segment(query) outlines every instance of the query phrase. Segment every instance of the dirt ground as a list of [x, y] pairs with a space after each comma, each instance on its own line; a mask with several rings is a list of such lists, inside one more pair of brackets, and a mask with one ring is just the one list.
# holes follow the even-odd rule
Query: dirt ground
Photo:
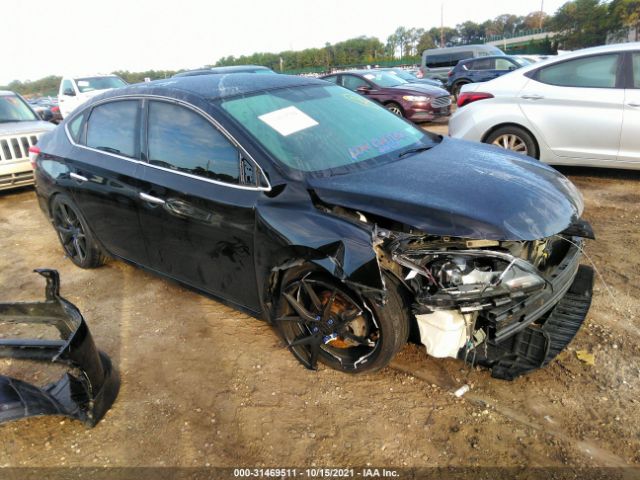
[[[546, 368], [511, 382], [492, 379], [486, 370], [467, 368], [461, 361], [429, 359], [421, 346], [407, 345], [389, 368], [369, 376], [349, 376], [321, 367], [316, 373], [305, 370], [284, 347], [268, 325], [163, 279], [114, 260], [98, 270], [83, 271], [64, 258], [55, 233], [38, 208], [32, 188], [0, 194], [0, 301], [42, 299], [44, 281], [30, 270], [41, 266], [60, 270], [63, 295], [82, 310], [98, 346], [110, 355], [121, 374], [122, 388], [114, 406], [94, 429], [86, 429], [78, 422], [56, 418], [29, 419], [0, 426], [0, 467], [76, 466], [291, 467], [331, 466], [426, 467], [472, 466], [537, 467], [617, 467], [640, 464], [640, 230], [640, 173], [575, 168], [563, 170], [584, 193], [587, 217], [599, 238], [588, 243], [587, 252], [602, 276], [596, 281], [593, 305], [583, 328], [568, 348]], [[2, 374], [19, 375], [25, 367], [7, 360], [0, 364]], [[577, 359], [577, 349], [595, 354], [595, 366]], [[451, 392], [467, 383], [472, 389], [460, 399]]]

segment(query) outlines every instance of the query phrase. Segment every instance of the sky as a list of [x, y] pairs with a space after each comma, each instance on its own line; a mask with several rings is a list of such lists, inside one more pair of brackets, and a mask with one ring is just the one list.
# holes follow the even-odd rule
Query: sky
[[[440, 9], [444, 5], [444, 24], [452, 27], [469, 19], [479, 23], [504, 13], [524, 15], [541, 8], [541, 0], [405, 0], [398, 2], [375, 0], [241, 0], [222, 1], [188, 0], [64, 0], [2, 0], [3, 27], [0, 31], [0, 85], [15, 80], [35, 80], [48, 75], [84, 75], [123, 70], [134, 71], [195, 68], [214, 63], [223, 56], [319, 47], [362, 35], [378, 37], [383, 42], [398, 26], [428, 28], [440, 25]], [[566, 0], [544, 0], [544, 11], [552, 15]]]

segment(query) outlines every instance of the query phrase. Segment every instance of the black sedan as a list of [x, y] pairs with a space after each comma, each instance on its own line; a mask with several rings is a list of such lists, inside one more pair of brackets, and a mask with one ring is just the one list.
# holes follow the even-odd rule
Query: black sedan
[[583, 200], [573, 185], [555, 170], [531, 159], [490, 146], [457, 141], [426, 133], [361, 96], [321, 80], [280, 75], [236, 74], [175, 78], [108, 91], [86, 103], [32, 149], [39, 204], [55, 228], [66, 255], [81, 268], [95, 268], [113, 256], [178, 281], [274, 324], [291, 352], [307, 367], [315, 369], [319, 361], [346, 372], [372, 371], [385, 366], [409, 339], [423, 343], [429, 355], [459, 357], [492, 367], [494, 375], [508, 379], [549, 362], [577, 331], [589, 307], [592, 280], [590, 268], [579, 266], [582, 238], [593, 236], [588, 224], [580, 220]]

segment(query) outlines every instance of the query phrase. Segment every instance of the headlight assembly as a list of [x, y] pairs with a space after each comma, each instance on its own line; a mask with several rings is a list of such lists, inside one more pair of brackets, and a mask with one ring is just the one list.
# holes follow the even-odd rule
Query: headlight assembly
[[422, 299], [432, 298], [435, 307], [450, 307], [466, 301], [476, 302], [501, 296], [515, 298], [543, 288], [546, 282], [531, 264], [521, 259], [505, 253], [479, 250], [456, 250], [454, 251], [423, 251], [412, 253], [399, 253], [394, 256], [395, 261], [410, 270], [405, 280], [410, 280], [418, 275], [425, 277], [427, 285], [422, 294]]
[[405, 101], [414, 102], [425, 102], [431, 99], [427, 96], [421, 96], [407, 95], [402, 97]]

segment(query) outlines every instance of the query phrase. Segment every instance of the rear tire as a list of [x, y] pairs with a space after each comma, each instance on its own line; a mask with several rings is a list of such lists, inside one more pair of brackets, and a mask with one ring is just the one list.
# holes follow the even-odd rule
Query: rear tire
[[[283, 338], [292, 354], [307, 368], [315, 370], [319, 361], [338, 371], [356, 374], [373, 372], [385, 367], [407, 342], [409, 333], [409, 321], [408, 312], [395, 282], [386, 280], [387, 292], [386, 302], [383, 306], [367, 300], [336, 279], [325, 273], [307, 269], [293, 269], [284, 275], [274, 326]], [[325, 314], [327, 307], [329, 314]]]
[[529, 156], [538, 159], [539, 153], [534, 137], [527, 131], [521, 127], [513, 126], [505, 126], [493, 131], [483, 142], [495, 145], [499, 147]]
[[51, 213], [53, 224], [61, 244], [66, 255], [75, 265], [85, 269], [96, 268], [104, 264], [106, 259], [101, 250], [87, 223], [71, 198], [64, 194], [59, 194], [54, 197], [51, 203]]

